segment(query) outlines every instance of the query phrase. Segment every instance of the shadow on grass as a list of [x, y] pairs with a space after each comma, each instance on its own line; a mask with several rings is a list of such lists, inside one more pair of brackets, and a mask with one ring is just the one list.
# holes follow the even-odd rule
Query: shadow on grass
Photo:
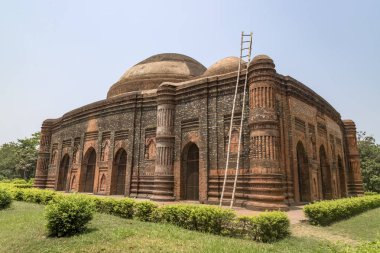
[[79, 236], [89, 234], [95, 232], [99, 230], [98, 228], [86, 228], [85, 230], [80, 232], [69, 234], [63, 235], [51, 234], [47, 234], [46, 237], [49, 238], [67, 238]]

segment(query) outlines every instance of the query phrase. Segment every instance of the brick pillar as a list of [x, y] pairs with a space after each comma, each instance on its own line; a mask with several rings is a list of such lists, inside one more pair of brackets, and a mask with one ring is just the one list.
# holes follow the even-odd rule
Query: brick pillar
[[175, 87], [164, 82], [157, 90], [157, 119], [156, 142], [156, 160], [154, 178], [154, 190], [151, 199], [158, 201], [174, 201], [174, 176], [173, 172], [174, 154], [174, 143], [175, 139], [174, 134], [174, 125], [175, 103]]
[[343, 121], [345, 132], [346, 152], [348, 159], [348, 171], [347, 175], [348, 179], [348, 193], [350, 196], [354, 196], [363, 194], [363, 185], [360, 164], [359, 150], [358, 150], [356, 134], [356, 128], [355, 123], [351, 120], [345, 120]]
[[40, 143], [37, 162], [35, 177], [34, 187], [41, 188], [46, 188], [46, 185], [48, 173], [48, 169], [50, 156], [51, 136], [51, 122], [47, 120], [43, 122], [41, 129]]
[[285, 210], [289, 208], [285, 203], [284, 185], [283, 181], [285, 172], [284, 170], [285, 166], [280, 164], [281, 158], [279, 119], [276, 108], [276, 85], [275, 76], [276, 74], [274, 62], [268, 56], [262, 55], [257, 55], [252, 62], [249, 71], [249, 105], [250, 109], [249, 118], [250, 140], [250, 188], [248, 196], [249, 200], [245, 205], [251, 209], [278, 209]]

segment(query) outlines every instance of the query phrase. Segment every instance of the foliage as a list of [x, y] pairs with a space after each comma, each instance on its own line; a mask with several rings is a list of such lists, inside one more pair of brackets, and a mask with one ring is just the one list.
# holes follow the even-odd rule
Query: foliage
[[188, 229], [211, 233], [216, 234], [222, 234], [235, 217], [235, 213], [231, 210], [212, 206], [207, 206], [176, 204], [178, 205], [168, 205], [161, 208], [161, 217], [162, 221], [182, 227]]
[[284, 238], [290, 234], [290, 229], [289, 231], [290, 224], [289, 220], [286, 214], [278, 211], [272, 212], [266, 212], [252, 218], [253, 220], [254, 227], [251, 235], [253, 240], [264, 242], [273, 242]]
[[370, 191], [366, 191], [365, 193], [364, 191], [364, 195], [368, 196], [373, 195], [377, 195], [380, 193]]
[[311, 224], [316, 225], [320, 225], [325, 226], [340, 220], [349, 218], [353, 216], [368, 210], [380, 207], [380, 195], [370, 195], [366, 196], [348, 198], [333, 200], [327, 200], [313, 203], [309, 204], [304, 207], [304, 211], [306, 215], [309, 219]]
[[93, 197], [88, 197], [91, 198], [94, 202], [96, 211], [101, 213], [112, 214], [113, 214], [113, 211], [116, 204], [116, 200], [111, 198]]
[[92, 220], [93, 216], [95, 210], [93, 201], [88, 198], [77, 195], [72, 195], [51, 202], [46, 206], [45, 211], [45, 216], [47, 220], [47, 227], [50, 235], [59, 237], [64, 236], [68, 236], [76, 234], [84, 231], [89, 221]]
[[12, 201], [12, 198], [9, 192], [3, 189], [0, 189], [0, 210], [9, 207]]
[[[220, 208], [215, 206], [178, 204], [174, 205], [166, 205], [159, 208], [158, 205], [150, 201], [137, 201], [128, 198], [118, 199], [103, 197], [83, 195], [66, 195], [52, 191], [32, 188], [17, 188], [14, 184], [8, 183], [1, 183], [0, 189], [5, 189], [16, 200], [40, 204], [47, 204], [47, 210], [52, 209], [55, 215], [63, 215], [64, 217], [58, 217], [54, 218], [52, 213], [48, 218], [52, 220], [50, 232], [54, 235], [59, 236], [68, 235], [68, 230], [74, 226], [70, 225], [60, 224], [68, 219], [68, 223], [74, 218], [75, 212], [79, 207], [73, 206], [72, 201], [84, 202], [89, 203], [92, 208], [97, 212], [109, 214], [128, 219], [135, 218], [142, 221], [151, 221], [172, 224], [187, 229], [210, 233], [220, 235], [224, 235], [238, 237], [244, 237], [258, 241], [265, 242], [272, 242], [283, 238], [288, 235], [289, 221], [285, 213], [279, 212], [268, 212], [255, 217], [237, 218], [233, 210]], [[64, 231], [58, 231], [58, 225], [63, 227]], [[63, 214], [67, 211], [68, 213], [73, 208], [74, 214], [69, 213]], [[63, 203], [61, 208], [57, 203]], [[79, 224], [81, 224], [82, 217], [80, 217]], [[68, 202], [64, 201], [69, 198]]]
[[231, 225], [228, 231], [230, 236], [241, 238], [247, 238], [252, 239], [256, 241], [269, 243], [277, 241], [286, 237], [290, 234], [290, 223], [288, 218], [286, 214], [282, 212], [278, 211], [273, 211], [271, 212], [265, 212], [253, 217], [245, 216], [238, 217]]
[[34, 176], [37, 161], [39, 140], [40, 138], [40, 133], [38, 132], [33, 134], [28, 138], [20, 139], [16, 142], [12, 142], [6, 143], [0, 146], [0, 180], [5, 178], [11, 179], [17, 177], [28, 179]]
[[376, 142], [373, 136], [367, 136], [365, 132], [358, 132], [358, 145], [360, 153], [361, 163], [361, 168], [363, 179], [363, 184], [365, 191], [371, 191], [380, 193], [380, 145], [375, 143]]
[[359, 246], [355, 248], [348, 252], [359, 253], [376, 253], [380, 252], [380, 240], [377, 241], [361, 243]]
[[115, 202], [115, 205], [113, 209], [112, 214], [113, 214], [120, 217], [129, 219], [133, 218], [134, 210], [134, 208], [136, 201], [135, 201], [131, 199], [125, 198]]
[[9, 183], [3, 183], [1, 184], [0, 185], [0, 190], [2, 189], [6, 191], [11, 195], [12, 199], [19, 201], [23, 201], [33, 203], [42, 204], [46, 205], [47, 204], [52, 200], [56, 198], [61, 195], [61, 194], [51, 190], [45, 190], [33, 188], [23, 188], [17, 187], [20, 185], [13, 185]]
[[[0, 211], [0, 238], [1, 252], [13, 253], [26, 252], [30, 253], [51, 252], [79, 252], [83, 253], [100, 252], [143, 252], [147, 253], [164, 252], [230, 252], [271, 253], [300, 252], [304, 253], [319, 252], [335, 252], [341, 248], [341, 244], [334, 244], [318, 237], [312, 237], [309, 231], [297, 236], [292, 236], [271, 244], [258, 243], [252, 240], [245, 240], [204, 233], [188, 230], [168, 224], [145, 222], [137, 220], [128, 220], [102, 213], [95, 213], [93, 220], [88, 225], [88, 231], [77, 236], [58, 239], [53, 237], [46, 237], [46, 221], [43, 214], [44, 206], [23, 202], [12, 202], [12, 208]], [[371, 218], [360, 215], [361, 222], [365, 223]], [[373, 234], [374, 232], [361, 228], [363, 233]], [[345, 237], [345, 233], [340, 231], [337, 235]], [[374, 215], [380, 215], [380, 211], [375, 210]], [[324, 231], [329, 228], [320, 228]]]
[[153, 202], [149, 201], [140, 201], [142, 202], [137, 202], [135, 205], [134, 215], [138, 220], [145, 221], [153, 221], [153, 219], [154, 219], [152, 215], [156, 212], [155, 211], [158, 207], [158, 205]]

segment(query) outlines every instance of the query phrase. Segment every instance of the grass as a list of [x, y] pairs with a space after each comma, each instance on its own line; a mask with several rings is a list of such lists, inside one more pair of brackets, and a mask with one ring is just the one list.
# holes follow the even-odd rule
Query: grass
[[87, 232], [76, 236], [65, 238], [52, 238], [47, 236], [43, 214], [44, 206], [22, 202], [14, 202], [10, 208], [0, 211], [0, 252], [335, 252], [342, 247], [329, 241], [305, 236], [292, 236], [279, 242], [272, 244], [257, 243], [252, 241], [218, 236], [185, 230], [171, 225], [150, 223], [124, 219], [104, 214], [96, 214]]
[[343, 233], [353, 240], [365, 240], [369, 241], [380, 240], [380, 208], [370, 210], [359, 215], [344, 221], [332, 224], [331, 226], [327, 227], [327, 230], [332, 231], [330, 232], [342, 234]]

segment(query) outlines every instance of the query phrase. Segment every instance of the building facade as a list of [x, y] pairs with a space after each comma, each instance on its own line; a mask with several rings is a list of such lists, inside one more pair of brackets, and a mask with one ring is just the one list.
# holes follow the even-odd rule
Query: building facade
[[[37, 165], [35, 187], [72, 192], [85, 192], [108, 195], [121, 195], [160, 201], [193, 200], [202, 203], [218, 203], [222, 191], [233, 96], [236, 83], [239, 58], [227, 57], [217, 62], [207, 69], [194, 59], [180, 54], [161, 54], [150, 57], [130, 68], [110, 89], [105, 99], [68, 112], [60, 118], [45, 120], [42, 125], [40, 149]], [[240, 171], [237, 183], [235, 204], [251, 209], [286, 209], [291, 205], [322, 199], [330, 199], [363, 194], [355, 124], [350, 120], [342, 120], [339, 113], [325, 100], [305, 85], [294, 79], [277, 73], [272, 59], [264, 55], [258, 55], [252, 61], [248, 70], [248, 97], [245, 114], [241, 114], [244, 79], [245, 75], [241, 75], [231, 139], [231, 153], [224, 201], [230, 202], [236, 165], [240, 119], [244, 116], [240, 162]]]

